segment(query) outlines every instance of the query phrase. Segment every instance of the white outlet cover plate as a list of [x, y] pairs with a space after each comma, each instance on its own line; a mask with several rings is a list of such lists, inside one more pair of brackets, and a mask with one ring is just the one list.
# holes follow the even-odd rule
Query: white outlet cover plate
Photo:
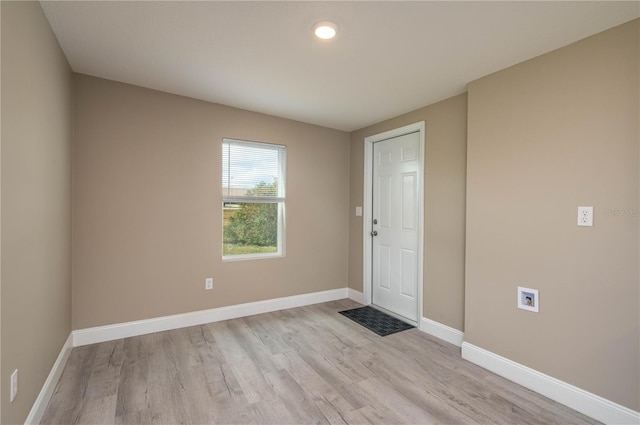
[[586, 226], [590, 227], [593, 226], [593, 206], [579, 206], [578, 209], [577, 226]]
[[360, 206], [356, 206], [355, 211], [356, 216], [362, 216], [362, 207]]
[[213, 278], [206, 278], [205, 281], [205, 289], [208, 290], [213, 288]]

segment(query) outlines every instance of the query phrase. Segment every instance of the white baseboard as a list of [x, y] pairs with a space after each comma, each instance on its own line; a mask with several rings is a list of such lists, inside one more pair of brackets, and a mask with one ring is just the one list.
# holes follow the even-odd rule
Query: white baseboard
[[352, 300], [361, 304], [364, 304], [364, 296], [362, 292], [356, 290], [351, 288], [347, 288], [348, 296], [346, 297]]
[[40, 392], [33, 405], [25, 421], [25, 425], [40, 424], [44, 412], [52, 396], [56, 386], [67, 362], [69, 356], [73, 347], [73, 339], [71, 334], [70, 334], [63, 346]]
[[341, 288], [332, 290], [273, 299], [198, 311], [149, 319], [76, 330], [72, 332], [74, 347], [152, 333], [209, 323], [303, 306], [347, 298], [349, 294], [348, 288]]
[[569, 384], [476, 346], [463, 341], [462, 348], [462, 357], [467, 360], [521, 385], [552, 399], [586, 415], [607, 424], [640, 424], [640, 413]]
[[453, 344], [461, 348], [464, 338], [464, 333], [456, 329], [432, 320], [424, 317], [420, 321], [419, 329], [424, 332]]

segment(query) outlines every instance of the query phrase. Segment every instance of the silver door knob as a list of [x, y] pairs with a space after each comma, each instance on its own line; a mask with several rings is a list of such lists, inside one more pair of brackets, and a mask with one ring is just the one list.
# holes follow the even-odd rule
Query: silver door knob
[[378, 234], [379, 233], [375, 230], [371, 232], [371, 236], [377, 236]]

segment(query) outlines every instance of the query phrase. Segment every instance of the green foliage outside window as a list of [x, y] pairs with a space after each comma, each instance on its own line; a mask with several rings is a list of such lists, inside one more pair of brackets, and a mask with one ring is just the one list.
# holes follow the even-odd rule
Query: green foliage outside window
[[[223, 255], [231, 255], [273, 252], [277, 252], [278, 224], [278, 203], [224, 203], [224, 214]], [[269, 184], [262, 182], [247, 192], [248, 196], [271, 196], [277, 188], [277, 182]]]

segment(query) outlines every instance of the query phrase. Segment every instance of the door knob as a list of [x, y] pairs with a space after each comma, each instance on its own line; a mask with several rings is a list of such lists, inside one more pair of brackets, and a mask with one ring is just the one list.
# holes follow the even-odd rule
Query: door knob
[[375, 230], [371, 232], [371, 236], [377, 236], [378, 234], [379, 233]]

